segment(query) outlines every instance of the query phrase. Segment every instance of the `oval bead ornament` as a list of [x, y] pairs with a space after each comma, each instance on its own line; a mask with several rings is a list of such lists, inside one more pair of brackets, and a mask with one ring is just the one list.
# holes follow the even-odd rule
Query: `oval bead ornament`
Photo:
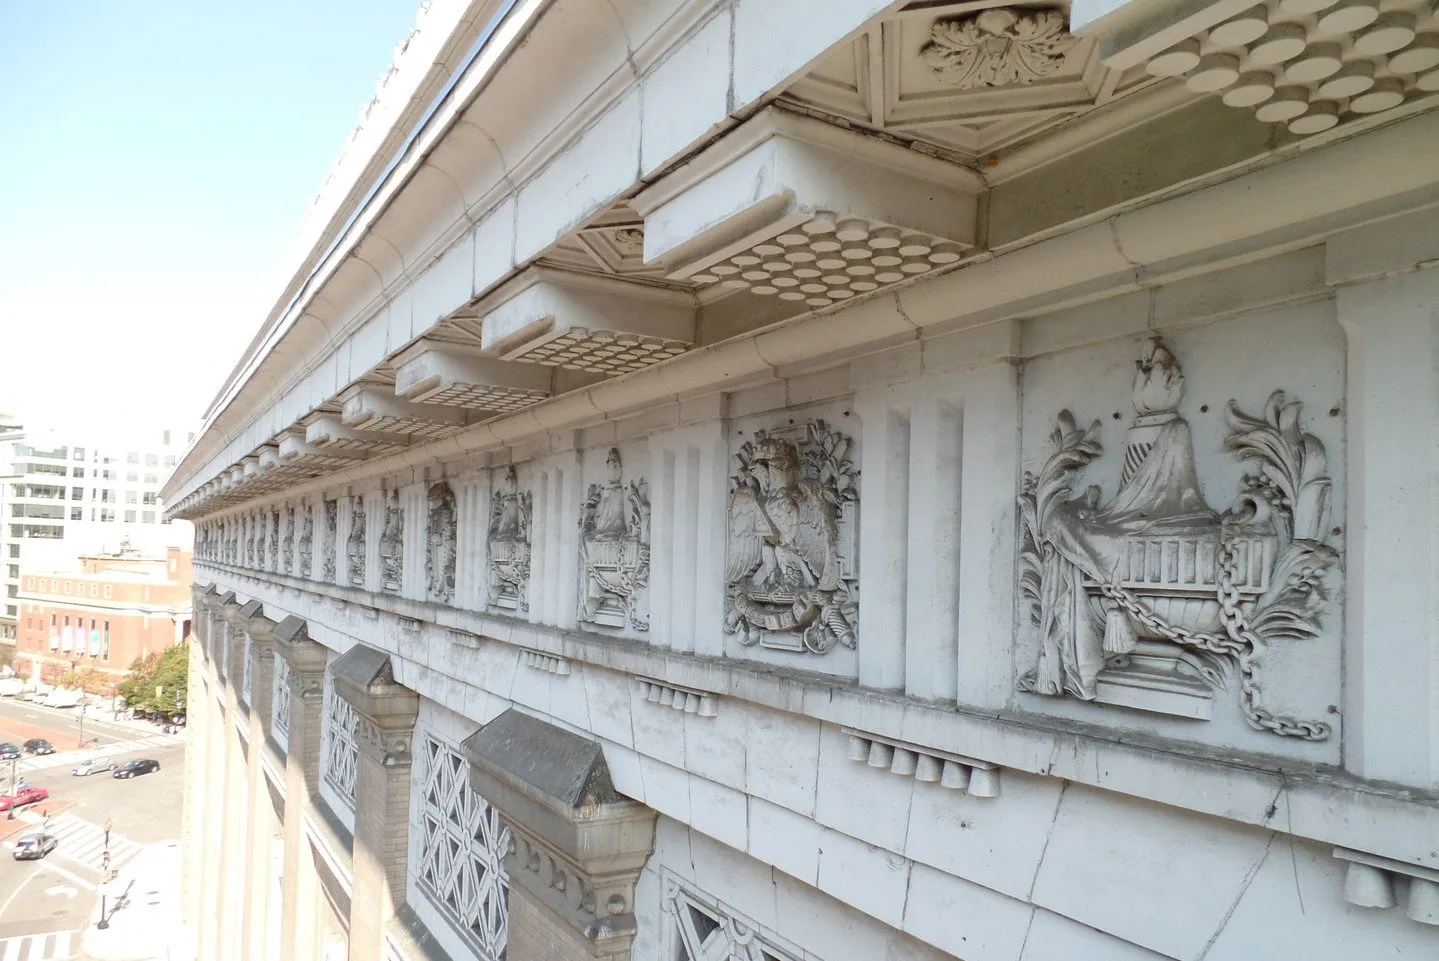
[[1295, 15], [1312, 14], [1326, 9], [1334, 5], [1337, 0], [1280, 0], [1279, 9], [1285, 13]]
[[1310, 105], [1306, 113], [1291, 121], [1288, 125], [1289, 131], [1297, 135], [1306, 136], [1316, 134], [1334, 127], [1338, 122], [1338, 115], [1337, 108], [1331, 103], [1321, 102]]
[[1379, 15], [1377, 7], [1363, 0], [1345, 0], [1321, 15], [1317, 22], [1317, 27], [1320, 32], [1334, 35], [1350, 33], [1364, 28], [1375, 22]]
[[1374, 56], [1391, 53], [1403, 49], [1413, 42], [1416, 36], [1413, 17], [1406, 14], [1391, 13], [1383, 15], [1367, 30], [1354, 41], [1355, 51], [1367, 56]]
[[1388, 66], [1390, 72], [1397, 74], [1418, 74], [1439, 66], [1439, 35], [1431, 34], [1420, 35], [1413, 44], [1389, 57]]
[[1374, 70], [1372, 63], [1366, 60], [1361, 60], [1346, 65], [1337, 73], [1318, 86], [1317, 92], [1320, 97], [1331, 99], [1343, 99], [1355, 96], [1369, 90], [1374, 84], [1373, 74]]
[[1338, 72], [1342, 66], [1342, 53], [1338, 44], [1330, 43], [1322, 43], [1311, 46], [1300, 56], [1287, 64], [1284, 69], [1285, 78], [1292, 83], [1312, 83], [1326, 78]]
[[1180, 76], [1197, 66], [1200, 61], [1200, 47], [1198, 41], [1190, 39], [1182, 42], [1150, 59], [1146, 65], [1146, 70], [1151, 76], [1162, 77]]
[[1235, 57], [1225, 54], [1212, 54], [1202, 58], [1194, 70], [1186, 77], [1185, 86], [1192, 91], [1200, 93], [1210, 93], [1225, 89], [1236, 81], [1239, 75], [1239, 63]]
[[1439, 92], [1439, 70], [1434, 70], [1419, 77], [1416, 83], [1416, 87], [1420, 90], [1426, 92]]
[[1230, 20], [1215, 27], [1209, 33], [1210, 44], [1215, 48], [1231, 48], [1242, 47], [1264, 35], [1268, 27], [1267, 19], [1263, 7], [1254, 7]]
[[1401, 82], [1392, 78], [1377, 81], [1370, 90], [1351, 99], [1349, 105], [1351, 111], [1362, 114], [1371, 114], [1385, 111], [1401, 105], [1404, 99], [1403, 86]]
[[1279, 24], [1272, 27], [1249, 51], [1250, 62], [1260, 65], [1277, 65], [1293, 59], [1304, 52], [1306, 45], [1305, 32], [1294, 24]]
[[1267, 73], [1256, 72], [1245, 74], [1223, 94], [1222, 101], [1230, 107], [1253, 107], [1266, 101], [1273, 96], [1275, 88], [1273, 77]]
[[1268, 123], [1289, 122], [1306, 112], [1309, 106], [1307, 93], [1303, 88], [1289, 87], [1276, 91], [1272, 98], [1259, 106], [1255, 111], [1257, 119]]

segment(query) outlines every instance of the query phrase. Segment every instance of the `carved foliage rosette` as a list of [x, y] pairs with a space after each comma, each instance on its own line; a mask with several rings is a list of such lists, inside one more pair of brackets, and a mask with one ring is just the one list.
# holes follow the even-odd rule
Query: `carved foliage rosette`
[[837, 645], [856, 647], [858, 597], [854, 535], [858, 503], [857, 472], [851, 457], [853, 440], [819, 420], [778, 431], [759, 431], [736, 452], [737, 469], [730, 479], [726, 568], [725, 628], [747, 646], [758, 644], [777, 650], [823, 654]]
[[430, 600], [443, 604], [450, 604], [454, 599], [457, 551], [457, 509], [454, 495], [449, 485], [442, 482], [431, 486], [428, 491], [426, 569], [427, 595]]
[[398, 490], [391, 489], [385, 496], [385, 520], [379, 547], [381, 582], [381, 589], [388, 592], [399, 592], [402, 586], [403, 570], [403, 538], [404, 516]]
[[366, 579], [366, 515], [362, 497], [353, 497], [349, 531], [346, 542], [349, 580], [353, 586], [363, 587]]
[[1227, 406], [1225, 447], [1248, 467], [1233, 505], [1221, 515], [1211, 510], [1200, 493], [1188, 425], [1176, 410], [1185, 385], [1178, 361], [1156, 337], [1143, 349], [1132, 393], [1136, 415], [1128, 431], [1119, 490], [1111, 501], [1100, 504], [1098, 487], [1072, 497], [1076, 476], [1102, 452], [1099, 421], [1081, 430], [1068, 410], [1060, 412], [1050, 440], [1053, 452], [1037, 474], [1026, 473], [1019, 503], [1022, 521], [1019, 590], [1022, 613], [1040, 632], [1040, 653], [1036, 667], [1021, 678], [1021, 687], [1034, 693], [1104, 701], [1108, 686], [1145, 686], [1150, 697], [1165, 686], [1222, 689], [1229, 668], [1238, 670], [1242, 713], [1252, 728], [1318, 742], [1332, 733], [1328, 723], [1285, 716], [1264, 705], [1263, 665], [1270, 646], [1310, 641], [1319, 636], [1340, 554], [1329, 542], [1330, 480], [1323, 443], [1301, 425], [1302, 406], [1274, 390], [1260, 416], [1245, 414], [1232, 399]]
[[1028, 9], [995, 7], [955, 18], [942, 18], [933, 24], [930, 41], [919, 52], [939, 80], [960, 89], [1028, 84], [1058, 72], [1063, 65], [1066, 53], [1075, 45], [1076, 39], [1068, 32], [1064, 11], [1057, 9]]
[[493, 606], [523, 613], [529, 609], [527, 599], [531, 551], [532, 493], [519, 489], [517, 471], [511, 465], [501, 472], [499, 486], [492, 496], [488, 535], [488, 603]]
[[621, 628], [627, 623], [636, 630], [649, 630], [648, 590], [650, 566], [650, 500], [648, 482], [642, 477], [625, 485], [620, 452], [611, 448], [606, 461], [609, 474], [605, 483], [589, 485], [580, 516], [580, 543], [581, 591], [579, 621]]

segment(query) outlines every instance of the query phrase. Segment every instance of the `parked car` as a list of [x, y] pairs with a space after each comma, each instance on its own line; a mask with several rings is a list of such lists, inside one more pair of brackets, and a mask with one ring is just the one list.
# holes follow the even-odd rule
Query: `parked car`
[[41, 832], [22, 835], [15, 844], [12, 852], [15, 860], [30, 860], [43, 858], [58, 846], [58, 838], [52, 835]]
[[72, 768], [72, 776], [87, 776], [91, 774], [114, 769], [115, 765], [111, 758], [105, 757], [103, 758], [91, 758], [83, 759]]
[[46, 800], [49, 796], [48, 790], [40, 787], [28, 786], [17, 788], [15, 795], [0, 795], [0, 811], [7, 811]]
[[48, 755], [56, 752], [48, 740], [41, 738], [32, 738], [24, 743], [24, 750], [29, 753], [36, 755]]
[[21, 757], [21, 750], [19, 746], [10, 742], [0, 742], [0, 760], [9, 760]]
[[117, 767], [112, 772], [112, 778], [127, 778], [158, 771], [160, 767], [159, 761], [152, 759], [133, 759]]

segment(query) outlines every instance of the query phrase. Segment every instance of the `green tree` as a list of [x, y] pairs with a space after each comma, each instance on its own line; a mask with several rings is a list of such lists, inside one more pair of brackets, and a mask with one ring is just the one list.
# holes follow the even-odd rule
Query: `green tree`
[[[154, 699], [154, 709], [170, 714], [184, 712], [187, 690], [189, 657], [186, 644], [176, 644], [166, 649], [159, 657], [150, 694]], [[159, 697], [154, 697], [157, 688], [160, 692]]]
[[154, 710], [156, 675], [160, 661], [160, 655], [152, 653], [142, 658], [136, 658], [129, 667], [129, 674], [117, 684], [117, 691], [125, 700], [126, 705], [131, 708], [149, 711]]

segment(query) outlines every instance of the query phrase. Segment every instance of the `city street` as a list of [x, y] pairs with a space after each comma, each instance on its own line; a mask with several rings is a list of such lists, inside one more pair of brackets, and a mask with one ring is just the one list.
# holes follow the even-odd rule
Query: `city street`
[[[160, 761], [160, 771], [128, 780], [114, 779], [108, 771], [84, 778], [70, 775], [71, 762], [46, 766], [47, 758], [27, 759], [21, 767], [30, 784], [50, 790], [50, 799], [22, 812], [14, 821], [0, 819], [0, 961], [32, 961], [81, 957], [79, 945], [97, 898], [96, 886], [101, 879], [106, 820], [112, 822], [109, 843], [112, 869], [120, 867], [146, 845], [179, 837], [184, 742], [176, 738], [155, 738], [157, 731], [143, 726], [116, 725], [86, 717], [85, 738], [99, 737], [99, 744], [84, 753], [112, 753], [116, 764], [141, 755]], [[0, 699], [0, 740], [22, 741], [30, 737], [45, 737], [68, 756], [74, 754], [79, 725], [72, 714]], [[10, 855], [15, 838], [39, 830], [42, 816], [50, 817], [49, 831], [60, 838], [60, 847], [40, 861], [16, 862]], [[138, 743], [135, 750], [119, 750], [123, 745], [152, 739], [169, 743]], [[10, 765], [2, 764], [4, 791], [9, 789]]]

